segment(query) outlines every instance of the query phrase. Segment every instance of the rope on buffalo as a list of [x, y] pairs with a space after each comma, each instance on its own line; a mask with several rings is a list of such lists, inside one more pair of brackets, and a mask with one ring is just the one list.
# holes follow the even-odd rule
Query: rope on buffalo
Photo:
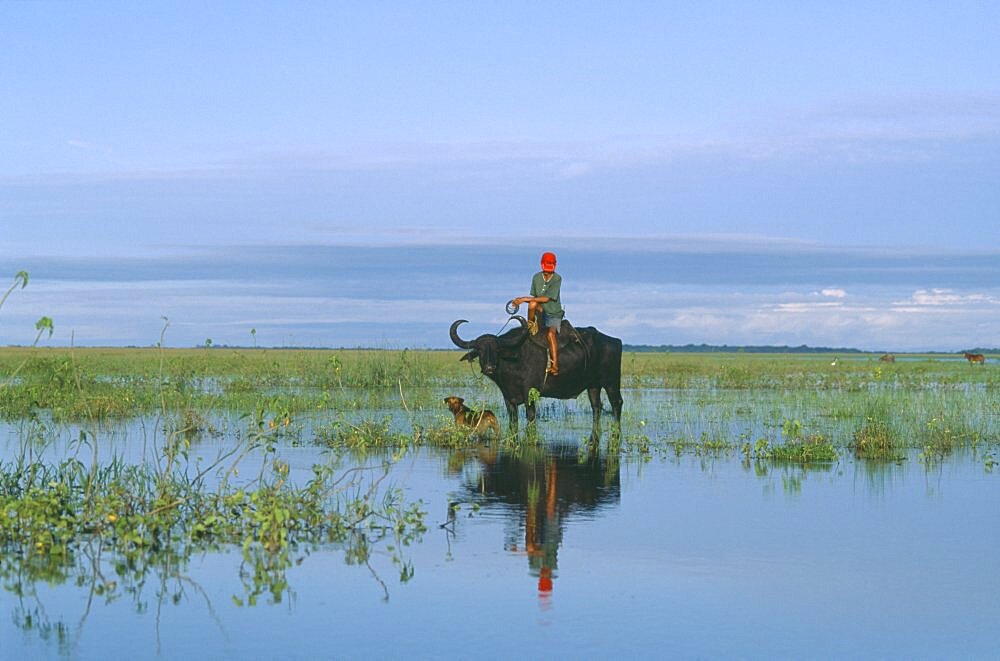
[[500, 335], [507, 327], [510, 323], [510, 322], [516, 317], [512, 316], [508, 318], [508, 319], [501, 327], [497, 332], [496, 335]]

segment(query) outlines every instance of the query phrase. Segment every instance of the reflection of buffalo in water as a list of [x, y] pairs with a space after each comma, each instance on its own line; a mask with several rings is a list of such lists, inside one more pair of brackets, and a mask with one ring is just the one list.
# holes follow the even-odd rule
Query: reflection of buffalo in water
[[463, 485], [469, 497], [487, 508], [496, 507], [507, 511], [511, 525], [506, 534], [505, 549], [527, 553], [531, 574], [538, 577], [538, 589], [543, 595], [551, 592], [565, 521], [578, 514], [593, 515], [603, 509], [616, 506], [620, 499], [620, 477], [617, 457], [593, 450], [581, 458], [576, 448], [522, 448], [515, 452], [483, 451], [480, 456], [481, 471], [474, 482]]

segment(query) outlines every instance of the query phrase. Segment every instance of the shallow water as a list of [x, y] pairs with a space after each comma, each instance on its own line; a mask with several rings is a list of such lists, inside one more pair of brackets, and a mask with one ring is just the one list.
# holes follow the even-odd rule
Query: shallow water
[[[233, 599], [244, 595], [239, 548], [197, 555], [168, 575], [152, 575], [139, 595], [121, 594], [108, 604], [72, 582], [34, 586], [37, 594], [18, 598], [7, 580], [0, 594], [0, 658], [159, 656], [166, 658], [475, 657], [739, 656], [744, 657], [995, 657], [995, 625], [1000, 617], [997, 506], [1000, 501], [1000, 474], [984, 469], [980, 451], [960, 450], [938, 463], [922, 464], [915, 452], [899, 463], [873, 464], [848, 458], [817, 468], [746, 462], [740, 453], [702, 456], [661, 452], [646, 456], [607, 451], [608, 434], [593, 452], [580, 441], [590, 415], [572, 402], [544, 407], [538, 443], [455, 452], [428, 448], [410, 451], [393, 465], [389, 479], [424, 506], [428, 531], [401, 552], [414, 574], [405, 582], [383, 547], [368, 566], [347, 563], [340, 548], [300, 549], [279, 602], [239, 607]], [[305, 480], [311, 464], [328, 460], [329, 452], [290, 438], [278, 451], [292, 466], [293, 479]], [[120, 450], [155, 441], [155, 421], [129, 424], [101, 441]], [[24, 432], [16, 425], [0, 430], [4, 457], [10, 457]], [[207, 457], [227, 442], [226, 435], [203, 439], [194, 451]], [[53, 443], [47, 451], [64, 453], [72, 444]], [[377, 459], [346, 459], [345, 468]], [[64, 428], [59, 438], [73, 438], [74, 428]]]

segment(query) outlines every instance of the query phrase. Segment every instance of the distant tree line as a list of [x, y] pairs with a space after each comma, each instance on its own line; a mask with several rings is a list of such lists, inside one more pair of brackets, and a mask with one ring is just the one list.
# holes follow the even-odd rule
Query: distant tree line
[[624, 345], [622, 350], [630, 352], [668, 352], [691, 353], [828, 353], [849, 354], [872, 353], [853, 348], [811, 347], [806, 345], [795, 346], [749, 345], [739, 346], [700, 344], [688, 344], [684, 345]]
[[[698, 344], [674, 345], [631, 345], [625, 344], [623, 350], [629, 352], [666, 352], [689, 353], [773, 353], [844, 354], [876, 354], [887, 353], [883, 350], [862, 350], [854, 348], [836, 347], [812, 347], [805, 345], [794, 346], [753, 345], [741, 346]], [[1000, 353], [1000, 348], [976, 348], [974, 349], [960, 349], [953, 352], [945, 351], [922, 351], [913, 353], [949, 355], [966, 351], [972, 353], [993, 354]]]
[[[855, 348], [837, 347], [813, 347], [806, 345], [793, 346], [781, 345], [720, 345], [702, 344], [668, 345], [625, 344], [622, 349], [627, 352], [651, 353], [662, 352], [691, 353], [743, 353], [766, 354], [770, 353], [781, 354], [883, 354], [886, 350], [863, 350]], [[275, 346], [249, 347], [244, 345], [210, 344], [205, 343], [193, 347], [212, 349], [242, 349], [257, 348], [299, 350], [317, 350], [384, 349], [387, 347], [301, 346]], [[890, 351], [888, 353], [917, 353], [932, 355], [936, 354], [945, 355], [960, 354], [964, 351], [986, 354], [1000, 354], [1000, 348], [978, 348], [961, 349], [954, 351], [920, 351], [916, 352]], [[452, 348], [409, 347], [414, 350], [431, 351], [456, 351]], [[402, 348], [392, 347], [392, 350], [401, 350]]]

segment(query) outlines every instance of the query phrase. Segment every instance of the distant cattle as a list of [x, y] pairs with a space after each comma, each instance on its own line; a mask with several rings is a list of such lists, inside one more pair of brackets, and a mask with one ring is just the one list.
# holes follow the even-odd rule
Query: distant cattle
[[982, 354], [963, 352], [964, 357], [969, 361], [970, 365], [978, 364], [985, 365], [985, 356]]
[[887, 363], [895, 363], [895, 355], [888, 353], [886, 353], [879, 358], [879, 361]]

